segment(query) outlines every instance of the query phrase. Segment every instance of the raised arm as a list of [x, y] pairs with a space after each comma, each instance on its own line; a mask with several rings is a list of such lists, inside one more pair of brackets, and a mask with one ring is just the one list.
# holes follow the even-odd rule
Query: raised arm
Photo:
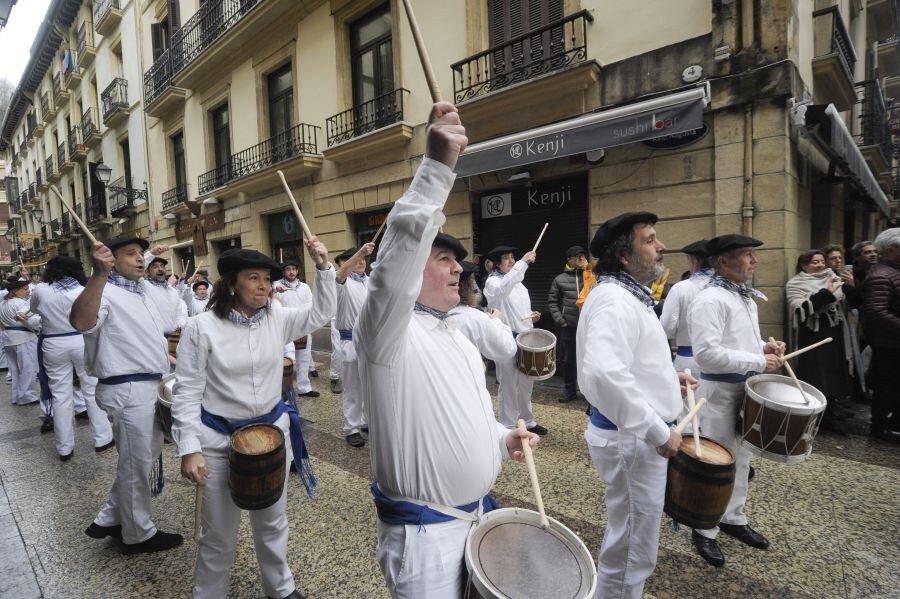
[[336, 278], [337, 283], [343, 284], [349, 275], [356, 266], [358, 262], [373, 253], [375, 247], [374, 243], [369, 242], [360, 247], [358, 251], [350, 258], [342, 263], [340, 267], [337, 269]]
[[114, 267], [115, 261], [112, 251], [101, 242], [94, 242], [91, 250], [93, 266], [93, 271], [86, 283], [84, 290], [74, 302], [71, 309], [69, 320], [70, 324], [77, 330], [83, 332], [93, 328], [97, 322], [102, 296], [110, 273]]

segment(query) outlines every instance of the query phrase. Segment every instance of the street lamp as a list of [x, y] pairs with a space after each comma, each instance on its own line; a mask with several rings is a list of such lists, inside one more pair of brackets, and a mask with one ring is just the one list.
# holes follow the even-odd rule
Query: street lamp
[[43, 224], [42, 216], [43, 218], [43, 212], [42, 208], [38, 207], [34, 207], [31, 212], [32, 216], [39, 224]]
[[6, 232], [5, 237], [9, 243], [13, 243], [15, 239], [15, 228], [11, 228]]
[[95, 174], [100, 182], [106, 185], [109, 181], [111, 177], [112, 169], [101, 161], [102, 162], [97, 163], [94, 169]]

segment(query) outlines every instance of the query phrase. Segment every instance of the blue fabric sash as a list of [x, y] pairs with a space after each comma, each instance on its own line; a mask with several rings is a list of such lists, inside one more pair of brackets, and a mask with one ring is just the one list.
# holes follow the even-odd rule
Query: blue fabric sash
[[678, 356], [685, 357], [693, 357], [692, 346], [678, 346], [676, 352]]
[[20, 326], [9, 326], [4, 328], [6, 329], [4, 330], [11, 330], [27, 332], [33, 332], [32, 330], [26, 327]]
[[293, 463], [306, 492], [310, 498], [317, 483], [314, 472], [304, 440], [298, 410], [281, 400], [270, 413], [254, 418], [237, 421], [230, 421], [224, 417], [213, 414], [207, 411], [201, 405], [201, 420], [203, 424], [214, 430], [223, 434], [230, 435], [240, 428], [255, 424], [274, 424], [284, 413], [288, 413], [290, 421], [290, 437], [293, 454]]
[[352, 340], [352, 329], [341, 329], [339, 331], [341, 341], [342, 340]]
[[742, 383], [747, 379], [761, 373], [754, 371], [749, 371], [743, 374], [737, 373], [728, 373], [714, 374], [701, 372], [700, 379], [716, 382], [735, 383]]
[[[379, 519], [386, 524], [399, 525], [417, 525], [421, 527], [425, 525], [453, 521], [454, 517], [439, 512], [429, 507], [406, 501], [390, 499], [381, 492], [376, 480], [370, 486]], [[501, 507], [490, 494], [481, 499], [461, 506], [456, 506], [456, 509], [470, 513], [475, 512], [482, 503], [484, 514]]]
[[161, 373], [135, 373], [137, 374], [117, 375], [105, 378], [98, 379], [98, 383], [106, 385], [115, 385], [132, 382], [155, 380], [159, 380], [163, 377]]
[[46, 414], [44, 421], [46, 422], [52, 419], [53, 412], [52, 405], [52, 396], [49, 384], [49, 379], [45, 368], [43, 356], [43, 343], [44, 339], [48, 338], [81, 335], [80, 331], [74, 331], [70, 332], [54, 334], [38, 335], [37, 354], [39, 368], [38, 377], [41, 394], [41, 401], [46, 407]]
[[[618, 430], [617, 426], [600, 412], [596, 407], [592, 406], [591, 408], [590, 423], [599, 428], [605, 430]], [[676, 424], [676, 420], [671, 422], [666, 422], [666, 425], [670, 427]]]

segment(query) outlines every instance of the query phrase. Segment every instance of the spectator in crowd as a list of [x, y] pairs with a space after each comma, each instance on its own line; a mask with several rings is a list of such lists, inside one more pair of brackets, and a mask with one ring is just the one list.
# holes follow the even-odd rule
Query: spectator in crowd
[[566, 253], [566, 263], [563, 272], [554, 279], [549, 290], [548, 308], [557, 327], [563, 344], [565, 364], [564, 376], [565, 386], [564, 395], [559, 399], [559, 403], [567, 403], [576, 399], [577, 379], [575, 353], [575, 339], [579, 316], [579, 309], [576, 304], [584, 284], [584, 270], [586, 265], [585, 250], [580, 246], [569, 247]]
[[878, 253], [872, 241], [867, 240], [858, 242], [851, 247], [850, 256], [855, 285], [861, 287], [869, 268], [878, 261]]

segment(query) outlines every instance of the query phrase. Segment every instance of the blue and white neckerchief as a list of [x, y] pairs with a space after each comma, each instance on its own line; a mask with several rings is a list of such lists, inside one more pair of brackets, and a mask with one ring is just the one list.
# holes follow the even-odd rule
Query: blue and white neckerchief
[[284, 278], [280, 280], [275, 284], [280, 284], [290, 289], [296, 289], [299, 285], [301, 281], [298, 279], [292, 283], [287, 280]]
[[167, 280], [159, 281], [152, 277], [147, 277], [146, 279], [147, 281], [155, 286], [164, 288], [170, 286]]
[[637, 299], [648, 307], [653, 308], [656, 302], [647, 286], [642, 285], [627, 272], [623, 271], [607, 272], [600, 273], [597, 278], [597, 284], [610, 283], [618, 285], [626, 290], [630, 293]]
[[144, 289], [140, 280], [136, 281], [133, 281], [121, 275], [113, 270], [108, 274], [108, 281], [114, 285], [136, 294], [143, 296], [144, 294]]
[[367, 275], [361, 275], [357, 273], [353, 272], [351, 272], [348, 277], [355, 281], [365, 284], [367, 279]]
[[439, 320], [443, 321], [454, 314], [450, 314], [452, 313], [437, 310], [416, 302], [414, 307], [414, 311], [426, 314], [433, 316]]
[[252, 316], [248, 318], [235, 309], [232, 309], [228, 317], [230, 321], [240, 326], [252, 326], [259, 323], [265, 316], [268, 310], [266, 305], [266, 307], [261, 308]]
[[705, 279], [707, 280], [711, 278], [715, 275], [715, 271], [712, 267], [709, 267], [698, 270], [689, 277], [696, 280], [701, 279]]
[[198, 295], [194, 294], [193, 297], [194, 300], [202, 302], [207, 302], [209, 298], [207, 297], [209, 296], [203, 297], [199, 297]]
[[81, 285], [77, 280], [72, 277], [64, 277], [56, 281], [51, 284], [51, 288], [58, 293], [62, 293], [68, 290], [75, 289], [81, 286]]
[[755, 297], [767, 302], [767, 297], [761, 292], [751, 287], [744, 285], [739, 285], [717, 273], [715, 273], [708, 282], [708, 286], [720, 287], [738, 294], [742, 297], [748, 299]]
[[502, 272], [499, 267], [495, 267], [492, 271], [488, 276], [489, 278], [497, 276], [502, 277], [506, 274]]

